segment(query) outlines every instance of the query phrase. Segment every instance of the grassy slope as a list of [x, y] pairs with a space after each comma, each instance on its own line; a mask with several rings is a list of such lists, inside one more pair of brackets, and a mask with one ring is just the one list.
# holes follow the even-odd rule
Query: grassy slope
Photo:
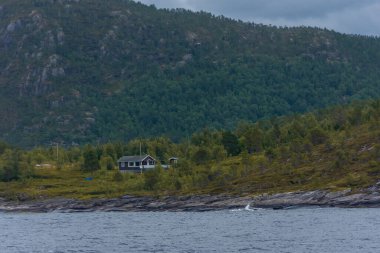
[[[129, 189], [133, 188], [130, 182], [115, 182], [112, 178], [113, 172], [108, 172], [104, 171], [95, 173], [87, 173], [67, 167], [58, 170], [55, 168], [42, 168], [36, 169], [36, 178], [28, 180], [8, 182], [9, 183], [0, 183], [0, 191], [5, 198], [14, 199], [19, 199], [32, 197], [37, 199], [42, 198], [46, 198], [61, 197], [83, 199], [93, 198], [114, 197], [124, 194], [127, 185]], [[143, 192], [136, 192], [132, 190], [130, 193], [143, 194]], [[94, 179], [91, 181], [87, 181], [88, 176]]]
[[[380, 179], [379, 141], [380, 133], [379, 129], [368, 131], [369, 125], [364, 125], [351, 130], [350, 136], [342, 134], [333, 137], [333, 143], [315, 146], [310, 153], [301, 154], [296, 158], [275, 159], [272, 163], [260, 166], [260, 160], [263, 160], [261, 155], [251, 157], [252, 165], [248, 165], [249, 173], [245, 176], [235, 180], [226, 187], [221, 188], [216, 186], [214, 190], [238, 193], [257, 193], [270, 192], [268, 193], [302, 190], [308, 190], [323, 189], [335, 191], [345, 188], [361, 189], [374, 184]], [[233, 166], [233, 164], [237, 164], [242, 160], [236, 159], [232, 159], [223, 163], [223, 166]]]
[[[364, 188], [374, 184], [380, 179], [380, 129], [377, 123], [372, 122], [349, 128], [343, 131], [331, 132], [327, 143], [311, 147], [309, 151], [302, 150], [296, 153], [288, 154], [282, 145], [273, 152], [277, 155], [269, 160], [262, 152], [252, 155], [242, 155], [194, 168], [200, 174], [204, 171], [211, 170], [214, 179], [206, 184], [200, 182], [191, 188], [183, 188], [179, 191], [167, 191], [163, 190], [149, 191], [144, 190], [144, 181], [142, 175], [125, 175], [122, 180], [115, 180], [115, 171], [99, 171], [91, 173], [86, 173], [68, 166], [59, 170], [52, 168], [44, 168], [36, 169], [36, 178], [8, 183], [0, 183], [0, 191], [4, 197], [11, 199], [21, 199], [25, 197], [40, 198], [63, 197], [84, 199], [93, 198], [107, 198], [121, 196], [126, 194], [143, 195], [200, 194], [210, 194], [224, 193], [241, 195], [252, 194], [286, 192], [290, 191], [324, 189], [333, 191], [349, 188], [356, 190]], [[93, 181], [86, 181], [85, 177], [93, 177]]]

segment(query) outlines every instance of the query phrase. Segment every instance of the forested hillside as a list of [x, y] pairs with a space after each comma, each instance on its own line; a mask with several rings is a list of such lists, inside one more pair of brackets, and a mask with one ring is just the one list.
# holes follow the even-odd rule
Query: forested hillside
[[158, 10], [154, 7], [125, 0], [2, 0], [0, 7], [0, 138], [17, 145], [30, 147], [58, 142], [66, 145], [115, 141], [126, 141], [140, 136], [144, 137], [164, 135], [176, 140], [189, 136], [195, 131], [207, 127], [231, 129], [240, 121], [255, 121], [261, 118], [307, 111], [333, 104], [341, 104], [357, 99], [380, 97], [380, 38], [346, 35], [322, 29], [304, 27], [294, 28], [280, 28], [236, 21], [206, 13], [195, 13], [184, 10]]
[[[140, 195], [181, 195], [203, 193], [222, 193], [239, 195], [323, 189], [333, 191], [350, 188], [354, 191], [360, 191], [377, 184], [380, 179], [380, 100], [343, 107], [339, 106], [322, 111], [300, 115], [261, 120], [254, 124], [242, 124], [232, 131], [203, 130], [192, 135], [189, 139], [179, 143], [174, 143], [167, 138], [161, 137], [131, 141], [127, 143], [109, 143], [101, 145], [78, 147], [67, 149], [51, 147], [25, 151], [0, 143], [0, 197], [19, 200], [56, 197], [93, 198], [122, 196], [127, 194]], [[179, 157], [178, 163], [166, 171], [160, 167], [142, 174], [129, 173], [123, 174], [118, 171], [116, 160], [121, 156], [139, 154], [140, 144], [142, 152], [149, 154], [165, 164], [171, 156]]]

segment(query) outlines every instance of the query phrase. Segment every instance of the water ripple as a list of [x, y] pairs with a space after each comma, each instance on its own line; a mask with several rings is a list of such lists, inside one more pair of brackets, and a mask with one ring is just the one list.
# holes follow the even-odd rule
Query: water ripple
[[380, 243], [378, 239], [380, 219], [378, 209], [363, 209], [309, 208], [286, 210], [273, 210], [253, 209], [248, 206], [246, 208], [229, 211], [198, 213], [172, 213], [168, 212], [156, 213], [86, 213], [64, 214], [60, 213], [38, 214], [0, 214], [0, 253], [28, 252], [37, 253], [63, 253], [70, 252], [74, 253], [123, 252], [184, 252], [189, 253], [208, 252], [289, 252], [293, 253], [304, 252], [379, 252]]

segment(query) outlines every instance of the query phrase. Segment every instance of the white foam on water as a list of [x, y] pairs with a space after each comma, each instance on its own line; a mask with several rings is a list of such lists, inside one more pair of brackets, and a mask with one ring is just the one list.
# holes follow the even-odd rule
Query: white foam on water
[[230, 210], [234, 212], [241, 211], [257, 211], [261, 209], [262, 208], [251, 208], [249, 202], [244, 208], [234, 209]]

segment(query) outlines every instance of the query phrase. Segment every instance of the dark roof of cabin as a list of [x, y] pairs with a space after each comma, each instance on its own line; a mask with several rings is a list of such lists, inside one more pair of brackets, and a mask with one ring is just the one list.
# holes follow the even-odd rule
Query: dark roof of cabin
[[124, 156], [118, 159], [118, 162], [140, 162], [144, 160], [145, 158], [149, 157], [153, 159], [154, 161], [155, 159], [149, 155], [143, 155], [141, 156]]

